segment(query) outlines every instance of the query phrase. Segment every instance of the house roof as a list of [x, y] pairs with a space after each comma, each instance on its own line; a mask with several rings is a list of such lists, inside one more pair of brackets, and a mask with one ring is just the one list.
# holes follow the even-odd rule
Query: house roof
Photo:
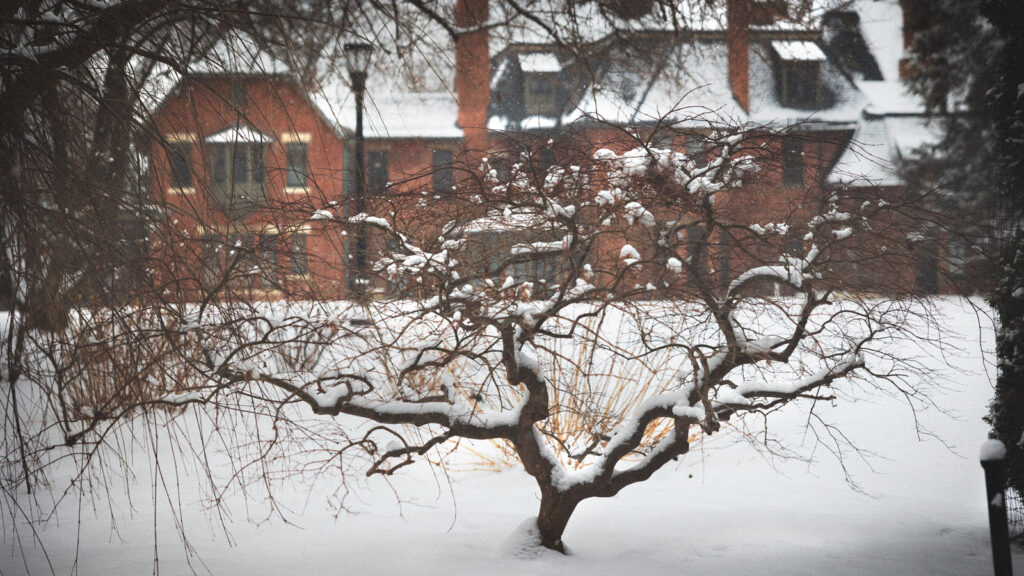
[[849, 144], [844, 150], [835, 167], [826, 179], [829, 184], [856, 187], [895, 186], [903, 183], [896, 171], [894, 142], [884, 120], [875, 118], [868, 118], [859, 123]]
[[[870, 120], [898, 114], [921, 113], [920, 100], [906, 93], [898, 78], [899, 59], [902, 54], [901, 13], [898, 0], [856, 0], [852, 6], [859, 18], [859, 30], [881, 73], [882, 80], [864, 80], [831, 60], [832, 53], [810, 38], [821, 31], [821, 16], [836, 5], [850, 6], [839, 0], [818, 0], [796, 21], [754, 27], [750, 49], [750, 109], [742, 110], [733, 96], [728, 77], [728, 57], [724, 34], [724, 3], [687, 3], [675, 14], [657, 10], [640, 19], [626, 20], [608, 15], [597, 2], [574, 4], [575, 18], [566, 19], [560, 0], [545, 0], [529, 18], [518, 14], [508, 26], [491, 29], [492, 54], [496, 54], [491, 89], [512, 67], [505, 65], [513, 57], [518, 72], [568, 75], [572, 66], [586, 69], [559, 116], [532, 116], [513, 120], [492, 110], [489, 127], [497, 131], [511, 128], [546, 129], [598, 120], [619, 124], [652, 122], [667, 117], [682, 127], [707, 127], [710, 121], [728, 121], [777, 127], [795, 124], [859, 127], [857, 135], [877, 144], [894, 140], [881, 134], [889, 129]], [[464, 134], [457, 124], [457, 96], [454, 92], [454, 43], [444, 30], [427, 19], [416, 30], [430, 40], [430, 49], [408, 48], [375, 53], [366, 89], [364, 132], [369, 138], [461, 138]], [[219, 40], [208, 57], [188, 65], [191, 73], [288, 73], [289, 64], [264, 52], [245, 35], [231, 34]], [[777, 92], [777, 80], [773, 57], [820, 61], [822, 85], [829, 96], [823, 109], [807, 110], [781, 105]], [[324, 61], [320, 86], [308, 91], [311, 103], [339, 133], [352, 133], [356, 106], [340, 58]], [[564, 55], [551, 42], [551, 31], [564, 38], [593, 42], [598, 52], [593, 61], [584, 63], [578, 54]], [[647, 38], [647, 58], [637, 60], [623, 47], [638, 38]], [[387, 26], [377, 26], [373, 40], [395, 44]], [[678, 34], [680, 28], [702, 34]], [[492, 9], [492, 20], [505, 16]], [[622, 42], [623, 31], [629, 32], [629, 42]], [[526, 52], [515, 48], [530, 43]]]
[[855, 186], [880, 185], [891, 186], [904, 184], [899, 169], [900, 161], [916, 156], [924, 148], [939, 141], [942, 135], [942, 127], [926, 115], [922, 98], [909, 92], [899, 76], [900, 59], [904, 57], [902, 27], [902, 10], [897, 0], [857, 0], [853, 6], [857, 13], [862, 34], [876, 59], [882, 76], [881, 80], [854, 79], [854, 83], [867, 102], [850, 145], [844, 151], [827, 181], [832, 184]]
[[[615, 123], [643, 123], [667, 119], [681, 126], [707, 127], [708, 121], [729, 120], [743, 124], [786, 126], [801, 123], [849, 124], [857, 121], [867, 101], [854, 85], [831, 63], [824, 61], [820, 70], [822, 86], [829, 96], [825, 107], [812, 110], [783, 105], [778, 95], [776, 70], [771, 62], [771, 50], [778, 41], [752, 42], [750, 49], [750, 110], [743, 110], [735, 100], [728, 77], [728, 50], [723, 38], [675, 42], [666, 49], [662, 47], [662, 56], [643, 65], [628, 57], [612, 58], [604, 73], [589, 86], [577, 103], [561, 120], [566, 124], [590, 118]], [[814, 42], [783, 42], [784, 49], [793, 50], [806, 57], [825, 56]], [[678, 74], [665, 74], [664, 69], [676, 69]]]
[[[463, 132], [457, 125], [457, 105], [455, 95], [451, 92], [377, 92], [368, 88], [365, 98], [364, 113], [364, 133], [367, 138], [395, 139], [408, 138], [430, 138], [441, 139], [462, 138]], [[312, 101], [328, 120], [334, 123], [336, 129], [343, 131], [353, 131], [356, 114], [355, 99], [346, 83], [338, 82], [324, 86], [312, 94]]]
[[193, 55], [186, 64], [186, 68], [190, 74], [288, 74], [293, 69], [287, 62], [271, 54], [256, 43], [250, 35], [234, 30], [230, 30], [223, 34], [211, 48], [199, 56]]

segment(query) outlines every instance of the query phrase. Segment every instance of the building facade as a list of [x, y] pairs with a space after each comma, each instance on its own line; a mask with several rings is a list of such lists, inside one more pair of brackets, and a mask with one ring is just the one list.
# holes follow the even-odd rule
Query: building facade
[[[913, 72], [901, 60], [907, 39], [900, 35], [905, 15], [897, 2], [858, 2], [851, 8], [794, 17], [781, 2], [734, 0], [689, 22], [687, 29], [659, 20], [633, 22], [628, 32], [598, 28], [575, 50], [530, 38], [498, 37], [483, 26], [489, 15], [488, 0], [458, 0], [454, 15], [456, 27], [473, 30], [449, 46], [452, 59], [430, 64], [440, 82], [400, 82], [381, 71], [371, 72], [366, 109], [365, 193], [370, 212], [387, 217], [395, 227], [427, 238], [456, 229], [488, 233], [492, 246], [510, 244], [523, 230], [474, 227], [473, 222], [491, 218], [483, 207], [477, 212], [456, 211], [445, 203], [455, 187], [476, 178], [472, 169], [485, 160], [500, 174], [526, 157], [541, 170], [605, 148], [620, 152], [633, 148], [668, 149], [699, 157], [721, 122], [745, 127], [762, 171], [750, 184], [719, 198], [719, 210], [736, 226], [749, 228], [783, 220], [802, 210], [810, 218], [823, 200], [841, 192], [848, 202], [907, 202], [906, 187], [898, 172], [899, 162], [936, 137], [919, 102], [903, 90], [899, 75]], [[339, 222], [352, 215], [354, 100], [342, 74], [336, 83], [303, 88], [287, 67], [250, 50], [242, 61], [198, 70], [181, 80], [154, 116], [152, 195], [167, 208], [165, 227], [153, 235], [154, 275], [159, 289], [195, 299], [214, 294], [254, 298], [347, 298], [366, 288], [382, 293], [395, 290], [383, 275], [370, 279], [355, 278], [354, 240]], [[967, 283], [981, 263], [947, 226], [906, 235], [904, 264], [883, 275], [853, 256], [835, 265], [851, 291], [928, 292], [985, 289]], [[755, 258], [722, 239], [710, 265], [722, 282]], [[800, 237], [780, 237], [781, 250], [800, 251]], [[617, 254], [627, 238], [602, 246], [598, 253]], [[386, 239], [373, 237], [370, 258], [386, 248]]]

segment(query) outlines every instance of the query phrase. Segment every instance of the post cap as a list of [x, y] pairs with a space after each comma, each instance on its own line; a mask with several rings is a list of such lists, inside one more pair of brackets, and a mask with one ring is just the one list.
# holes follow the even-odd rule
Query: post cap
[[1003, 442], [997, 439], [989, 439], [982, 443], [979, 457], [982, 462], [995, 461], [1000, 461], [1005, 459], [1006, 453], [1006, 448]]

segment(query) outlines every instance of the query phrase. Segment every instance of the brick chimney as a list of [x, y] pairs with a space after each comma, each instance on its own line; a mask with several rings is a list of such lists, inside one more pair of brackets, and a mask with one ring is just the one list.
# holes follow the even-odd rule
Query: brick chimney
[[[488, 40], [488, 31], [484, 29], [459, 35], [456, 41], [455, 52], [455, 87], [458, 108], [457, 123], [464, 133], [464, 144], [467, 151], [472, 156], [483, 156], [488, 148], [487, 114], [490, 98], [490, 66]], [[488, 0], [457, 0], [455, 6], [455, 26], [461, 30], [482, 26], [487, 22], [489, 15]]]
[[749, 111], [749, 27], [752, 11], [749, 0], [727, 0], [726, 9], [726, 39], [728, 54], [728, 72], [730, 84], [734, 98], [744, 111]]
[[899, 72], [901, 80], [914, 77], [917, 72], [907, 55], [911, 48], [916, 34], [936, 24], [936, 15], [930, 4], [931, 0], [900, 0], [903, 17], [903, 24], [902, 28], [903, 38], [904, 55], [899, 62]]
[[765, 26], [770, 25], [781, 19], [785, 18], [787, 11], [786, 1], [782, 0], [752, 0], [751, 10], [749, 23], [756, 26]]

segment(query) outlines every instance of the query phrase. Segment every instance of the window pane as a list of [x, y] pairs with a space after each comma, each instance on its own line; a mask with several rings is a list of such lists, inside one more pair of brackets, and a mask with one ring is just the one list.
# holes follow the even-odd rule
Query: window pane
[[265, 234], [260, 236], [259, 241], [259, 248], [260, 260], [258, 264], [261, 270], [261, 277], [262, 283], [265, 288], [269, 288], [276, 287], [277, 282], [278, 258], [278, 236], [271, 234]]
[[308, 269], [307, 236], [300, 233], [295, 233], [290, 238], [289, 248], [291, 264], [291, 273], [299, 275], [307, 275]]
[[817, 62], [783, 62], [780, 66], [780, 72], [782, 79], [782, 104], [787, 106], [800, 107], [812, 107], [819, 104], [820, 84], [820, 67]]
[[554, 152], [551, 148], [545, 147], [538, 152], [538, 169], [545, 171], [555, 163], [555, 156]]
[[251, 181], [257, 183], [261, 183], [265, 182], [265, 166], [264, 162], [265, 152], [265, 144], [250, 144], [249, 148], [251, 152], [251, 158], [252, 176]]
[[169, 146], [169, 157], [171, 169], [171, 185], [175, 187], [191, 187], [193, 184], [191, 166], [191, 144], [185, 143], [176, 143]]
[[526, 115], [558, 115], [558, 95], [554, 84], [557, 80], [557, 76], [550, 74], [534, 74], [527, 74], [524, 93], [524, 106]]
[[227, 146], [223, 144], [212, 144], [213, 166], [213, 178], [215, 182], [222, 183], [227, 180], [227, 172], [226, 168], [227, 160]]
[[436, 194], [449, 193], [452, 191], [453, 183], [453, 170], [451, 165], [453, 157], [452, 151], [440, 149], [433, 150], [433, 166], [435, 171], [433, 175], [433, 189]]
[[305, 187], [307, 183], [308, 166], [307, 161], [307, 149], [305, 143], [289, 143], [286, 147], [287, 177], [286, 185], [290, 187]]
[[699, 134], [687, 134], [685, 142], [685, 153], [689, 156], [695, 156], [699, 155], [705, 151], [706, 142], [703, 136]]
[[796, 138], [787, 138], [783, 140], [782, 161], [782, 175], [784, 185], [791, 186], [799, 186], [803, 185], [803, 174], [804, 170], [803, 157], [803, 142]]
[[249, 182], [248, 156], [248, 146], [244, 144], [235, 144], [233, 152], [233, 179], [236, 184]]
[[216, 236], [209, 236], [202, 239], [200, 261], [200, 278], [201, 286], [206, 290], [210, 290], [217, 286], [221, 279], [222, 275], [221, 255], [222, 251], [222, 242], [220, 238]]
[[386, 151], [375, 151], [368, 154], [368, 190], [370, 194], [381, 194], [385, 192], [388, 180], [388, 156]]
[[248, 100], [247, 88], [245, 84], [238, 82], [234, 82], [229, 86], [228, 97], [228, 101], [230, 105], [236, 108], [242, 108], [246, 107]]

